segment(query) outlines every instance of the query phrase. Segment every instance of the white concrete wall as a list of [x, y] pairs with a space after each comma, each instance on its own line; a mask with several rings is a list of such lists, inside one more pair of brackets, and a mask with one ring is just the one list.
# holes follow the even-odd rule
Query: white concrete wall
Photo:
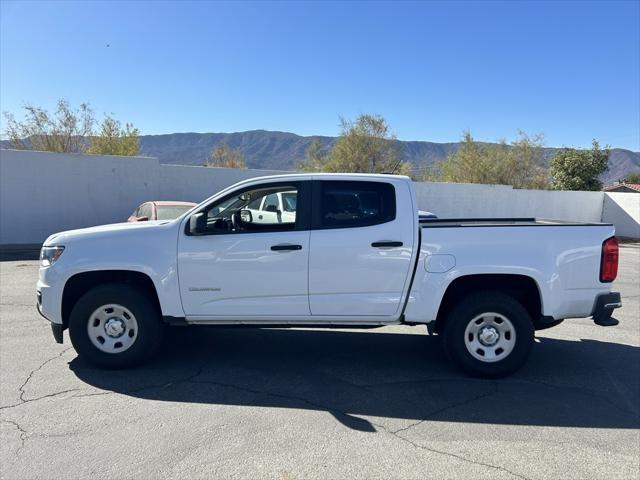
[[226, 187], [235, 183], [253, 177], [280, 174], [284, 172], [269, 170], [250, 170], [219, 168], [210, 168], [191, 166], [159, 165], [159, 189], [162, 197], [157, 199], [193, 201], [198, 203]]
[[96, 156], [28, 151], [0, 150], [0, 244], [24, 244], [41, 243], [54, 232], [96, 225], [125, 221], [137, 206], [148, 200], [184, 200], [198, 202], [225, 187], [243, 179], [277, 173], [272, 171], [225, 169], [160, 165], [157, 159], [145, 157]]
[[616, 226], [616, 235], [629, 238], [640, 239], [640, 193], [612, 193], [605, 194], [603, 208], [602, 221], [612, 223]]
[[[41, 243], [50, 233], [100, 224], [124, 221], [139, 204], [148, 200], [187, 200], [198, 202], [227, 186], [246, 178], [281, 173], [276, 171], [223, 169], [185, 166], [160, 165], [157, 159], [141, 157], [91, 156], [27, 151], [0, 150], [0, 245]], [[640, 195], [631, 193], [565, 192], [526, 190], [515, 190], [508, 186], [435, 183], [415, 183], [420, 209], [434, 212], [441, 217], [534, 217], [591, 222], [604, 221], [614, 223], [620, 236], [640, 238]]]
[[156, 198], [159, 193], [157, 189], [158, 182], [157, 159], [138, 157], [133, 158], [74, 155], [27, 151], [5, 151], [0, 151], [0, 244], [40, 243], [53, 232], [126, 219], [136, 205], [149, 198]]
[[419, 208], [432, 212], [441, 217], [475, 218], [490, 217], [532, 217], [562, 220], [590, 222], [601, 222], [603, 192], [578, 192], [527, 190], [514, 189], [509, 186], [493, 185], [419, 182], [415, 184]]

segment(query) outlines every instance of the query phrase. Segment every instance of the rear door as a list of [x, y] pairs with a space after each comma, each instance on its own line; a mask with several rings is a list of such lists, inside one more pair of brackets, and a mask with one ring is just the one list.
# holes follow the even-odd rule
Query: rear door
[[397, 181], [391, 179], [378, 181], [350, 180], [315, 180], [313, 186], [313, 205], [309, 265], [309, 301], [312, 316], [393, 316], [399, 314], [404, 292], [411, 272], [416, 224], [414, 207], [409, 183], [400, 179]]

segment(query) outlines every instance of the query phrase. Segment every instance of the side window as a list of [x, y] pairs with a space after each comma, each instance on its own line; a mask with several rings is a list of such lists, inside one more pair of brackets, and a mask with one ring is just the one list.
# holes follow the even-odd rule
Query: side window
[[299, 227], [296, 206], [294, 201], [293, 208], [286, 210], [280, 210], [279, 205], [278, 194], [286, 193], [297, 199], [298, 191], [297, 186], [285, 185], [272, 186], [266, 185], [250, 190], [236, 193], [213, 204], [207, 208], [207, 230], [211, 233], [238, 233], [268, 231], [285, 231], [294, 230]]
[[344, 181], [321, 181], [320, 228], [342, 228], [374, 225], [388, 222], [394, 220], [396, 215], [395, 190], [392, 184], [384, 182]]

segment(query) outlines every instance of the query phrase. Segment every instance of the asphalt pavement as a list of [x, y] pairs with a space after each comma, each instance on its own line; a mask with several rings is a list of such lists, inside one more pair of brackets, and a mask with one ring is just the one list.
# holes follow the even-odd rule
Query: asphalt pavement
[[640, 479], [640, 244], [622, 245], [620, 272], [613, 288], [622, 292], [624, 307], [616, 312], [620, 326], [600, 328], [589, 319], [569, 320], [557, 327], [539, 332], [530, 360], [522, 370], [507, 379], [492, 381], [467, 378], [445, 360], [437, 337], [428, 337], [424, 327], [388, 327], [372, 330], [345, 330], [172, 328], [160, 357], [147, 366], [127, 371], [100, 371], [77, 359], [66, 334], [63, 346], [54, 343], [48, 323], [35, 312], [36, 261], [0, 262], [0, 478], [28, 478], [277, 478], [411, 478], [536, 479], [549, 478]]

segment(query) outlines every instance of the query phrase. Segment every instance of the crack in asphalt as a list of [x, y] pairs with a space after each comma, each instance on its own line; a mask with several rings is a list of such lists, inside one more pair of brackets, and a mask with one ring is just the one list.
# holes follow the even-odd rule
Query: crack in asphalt
[[24, 398], [26, 394], [25, 388], [32, 378], [34, 374], [41, 370], [44, 366], [53, 361], [61, 357], [68, 351], [72, 349], [72, 347], [68, 347], [60, 352], [56, 355], [48, 359], [43, 362], [37, 367], [30, 372], [25, 380], [22, 384], [18, 389], [19, 393], [20, 393], [19, 397], [22, 402], [29, 400]]
[[29, 399], [23, 400], [18, 403], [2, 406], [0, 406], [0, 411], [14, 408], [44, 399], [49, 398], [56, 397], [63, 394], [81, 390], [77, 388], [72, 388], [74, 389], [69, 389], [55, 392], [37, 397]]
[[[186, 383], [213, 385], [221, 387], [234, 389], [257, 395], [263, 395], [302, 402], [319, 410], [328, 412], [339, 418], [352, 418], [352, 416], [342, 410], [315, 402], [301, 396], [270, 392], [238, 385], [209, 380], [195, 380], [204, 371], [201, 366], [196, 372], [183, 378], [166, 383], [150, 385], [124, 392], [121, 394], [130, 394], [152, 389], [173, 387]], [[527, 478], [502, 467], [472, 460], [457, 454], [431, 448], [417, 443], [399, 434], [426, 421], [431, 417], [450, 409], [460, 407], [497, 393], [498, 389], [497, 382], [493, 391], [472, 398], [458, 403], [441, 408], [429, 413], [427, 417], [404, 428], [396, 430], [389, 430], [386, 426], [368, 419], [363, 419], [388, 434], [417, 448], [437, 454], [452, 457], [464, 462], [502, 471], [518, 478], [528, 480]], [[18, 406], [37, 399], [24, 399], [24, 388], [35, 373], [51, 361], [61, 356], [66, 350], [58, 355], [44, 362], [30, 373], [20, 389], [22, 402]], [[21, 444], [15, 452], [16, 456], [24, 446], [29, 436], [28, 432], [16, 421], [5, 419], [1, 420], [15, 426], [20, 433]], [[113, 394], [119, 392], [109, 391], [73, 395], [69, 398], [78, 398]], [[57, 392], [38, 399], [58, 395], [65, 392]]]
[[470, 459], [458, 454], [436, 449], [422, 445], [402, 436], [387, 430], [382, 426], [381, 428], [391, 435], [417, 448], [434, 453], [458, 459], [464, 462], [497, 470], [507, 473], [515, 477], [525, 480], [529, 480], [529, 478], [503, 467]]
[[164, 382], [157, 384], [146, 385], [135, 389], [120, 392], [112, 391], [103, 391], [72, 395], [70, 398], [79, 398], [117, 394], [128, 395], [141, 392], [147, 390], [162, 388], [166, 388], [188, 382], [202, 373], [203, 368], [199, 366], [196, 372], [183, 378], [179, 378], [168, 382]]
[[[332, 414], [338, 418], [348, 419], [357, 418], [376, 427], [381, 431], [416, 448], [436, 454], [451, 457], [467, 463], [497, 470], [518, 478], [528, 480], [528, 478], [504, 467], [474, 460], [455, 453], [437, 449], [421, 444], [402, 435], [404, 433], [446, 411], [464, 406], [499, 393], [499, 382], [494, 382], [494, 389], [457, 403], [451, 404], [428, 413], [425, 417], [404, 427], [394, 430], [389, 429], [385, 425], [363, 418], [351, 415], [339, 409], [318, 403], [301, 396], [273, 392], [212, 380], [197, 380], [203, 372], [203, 367], [198, 367], [197, 371], [184, 377], [167, 382], [149, 385], [134, 389], [121, 392], [109, 391], [96, 392], [73, 395], [69, 398], [77, 398], [106, 395], [120, 393], [126, 395], [134, 394], [147, 390], [170, 388], [186, 383], [199, 384], [205, 384], [234, 389], [257, 395], [262, 395], [301, 402], [321, 411], [325, 411]], [[41, 363], [29, 373], [26, 379], [18, 389], [20, 402], [13, 405], [1, 406], [0, 410], [14, 408], [29, 403], [80, 390], [76, 388], [55, 392], [35, 398], [26, 398], [26, 388], [36, 373], [49, 363], [63, 356], [71, 347]], [[450, 378], [434, 378], [436, 379], [413, 380], [394, 382], [386, 382], [362, 385], [346, 383], [354, 387], [367, 390], [372, 388], [413, 383], [431, 383], [441, 381], [458, 381]], [[585, 392], [593, 394], [593, 390], [580, 387], [557, 385], [535, 380], [519, 380], [507, 383], [507, 385], [527, 384], [537, 384], [552, 388]], [[13, 420], [2, 419], [2, 421], [13, 425], [20, 433], [20, 445], [16, 452], [16, 456], [23, 448], [30, 435], [19, 423]], [[630, 413], [635, 416], [637, 412], [630, 412], [608, 401], [625, 413]]]
[[[501, 471], [518, 478], [525, 480], [529, 478], [498, 465], [495, 465], [477, 461], [454, 453], [436, 449], [422, 445], [399, 434], [405, 432], [431, 419], [439, 414], [449, 410], [465, 406], [481, 399], [486, 398], [499, 393], [499, 383], [493, 382], [494, 390], [478, 395], [463, 401], [451, 404], [433, 411], [428, 414], [422, 419], [402, 428], [394, 430], [390, 430], [384, 425], [371, 422], [385, 432], [390, 435], [417, 448], [437, 454], [454, 458], [464, 462]], [[410, 383], [409, 382], [395, 382], [393, 383]]]
[[[24, 389], [35, 373], [45, 366], [48, 363], [60, 357], [71, 348], [67, 348], [55, 356], [45, 361], [30, 372], [27, 378], [19, 388], [21, 402], [13, 405], [1, 406], [0, 410], [3, 410], [17, 407], [46, 398], [54, 397], [62, 394], [80, 390], [78, 389], [71, 389], [53, 393], [31, 399], [24, 399], [25, 392]], [[177, 381], [155, 385], [150, 385], [122, 393], [125, 394], [136, 393], [148, 389], [168, 387], [182, 383], [187, 382], [191, 379], [201, 374], [203, 368], [199, 368], [195, 374], [189, 376], [184, 379], [178, 379]], [[17, 421], [2, 418], [1, 421], [14, 425], [20, 433], [20, 445], [14, 454], [17, 455], [24, 447], [26, 442], [31, 436]], [[104, 395], [118, 393], [111, 391], [107, 391], [78, 395], [73, 395], [69, 398], [76, 398], [90, 396]], [[33, 434], [39, 437], [47, 438], [68, 436], [74, 433], [70, 432], [59, 435], [51, 435]]]
[[10, 424], [16, 427], [16, 428], [20, 433], [20, 444], [14, 453], [16, 456], [23, 449], [25, 444], [28, 437], [28, 432], [17, 422], [13, 420], [5, 419], [0, 419], [0, 421]]
[[550, 388], [571, 391], [595, 397], [608, 403], [613, 407], [623, 413], [632, 415], [634, 417], [638, 417], [638, 412], [631, 411], [617, 404], [610, 398], [606, 395], [607, 391], [600, 391], [586, 387], [565, 385], [559, 385], [546, 382], [539, 380], [513, 380], [505, 383], [506, 385], [527, 384], [541, 385]]
[[[416, 448], [436, 454], [451, 457], [467, 463], [501, 471], [517, 478], [528, 480], [527, 478], [504, 467], [474, 460], [455, 453], [432, 448], [418, 443], [406, 437], [401, 434], [427, 421], [437, 415], [446, 411], [468, 405], [481, 399], [497, 394], [499, 390], [498, 383], [494, 382], [493, 390], [456, 403], [435, 410], [429, 413], [422, 419], [400, 429], [390, 430], [385, 425], [355, 416], [349, 414], [339, 409], [318, 403], [301, 396], [266, 391], [233, 384], [210, 380], [196, 380], [203, 372], [203, 367], [199, 367], [197, 371], [183, 378], [179, 378], [172, 381], [149, 385], [122, 392], [106, 391], [72, 395], [70, 398], [77, 398], [107, 395], [119, 393], [126, 395], [137, 393], [147, 390], [170, 388], [186, 383], [205, 384], [234, 389], [257, 395], [262, 395], [301, 402], [316, 409], [330, 413], [339, 419], [347, 419], [358, 418], [376, 427], [381, 431]], [[0, 407], [0, 410], [20, 406], [24, 404], [79, 390], [80, 389], [70, 389], [30, 399], [25, 397], [26, 393], [25, 389], [35, 374], [47, 364], [61, 357], [69, 348], [48, 359], [32, 370], [19, 388], [20, 396], [20, 403], [8, 406]], [[364, 385], [352, 384], [353, 387], [365, 389], [394, 384], [448, 381], [453, 379], [440, 378]], [[14, 425], [20, 432], [21, 445], [16, 452], [16, 455], [23, 448], [29, 436], [26, 430], [16, 422], [11, 420], [2, 420]], [[546, 385], [557, 388], [566, 388], [561, 386]], [[530, 381], [530, 383], [543, 383]]]
[[11, 405], [0, 406], [0, 410], [4, 410], [17, 407], [22, 405], [28, 403], [51, 397], [78, 390], [79, 389], [70, 389], [49, 394], [29, 399], [25, 398], [26, 392], [25, 390], [27, 385], [36, 373], [49, 363], [61, 357], [68, 351], [72, 349], [72, 346], [63, 350], [56, 355], [46, 360], [30, 371], [27, 377], [18, 389], [19, 395], [19, 402]]
[[434, 378], [419, 379], [415, 379], [392, 381], [363, 384], [358, 385], [364, 388], [375, 387], [397, 386], [407, 384], [429, 383], [442, 382], [459, 382], [464, 383], [479, 384], [483, 385], [487, 383], [487, 380], [467, 377], [463, 377], [459, 378], [455, 377], [432, 377]]
[[407, 426], [390, 432], [395, 435], [408, 430], [425, 422], [440, 414], [449, 410], [461, 407], [466, 406], [479, 400], [485, 398], [495, 395], [499, 392], [498, 383], [493, 381], [493, 391], [492, 391], [477, 395], [473, 397], [463, 401], [448, 405], [444, 407], [435, 410], [426, 415], [426, 417]]
[[[464, 462], [501, 471], [518, 478], [525, 480], [529, 480], [528, 478], [503, 467], [473, 460], [454, 453], [444, 451], [431, 448], [417, 443], [398, 434], [428, 420], [431, 417], [450, 409], [466, 405], [478, 400], [498, 393], [498, 384], [494, 382], [494, 391], [476, 396], [463, 402], [447, 406], [430, 413], [427, 417], [407, 427], [393, 431], [388, 429], [384, 425], [374, 422], [369, 419], [363, 419], [388, 434], [417, 448], [437, 454], [452, 457]], [[323, 410], [333, 414], [334, 416], [351, 418], [353, 416], [338, 409], [317, 403], [300, 396], [283, 394], [264, 391], [220, 382], [205, 380], [197, 381], [193, 379], [187, 381], [188, 383], [203, 384], [208, 384], [225, 387], [260, 395], [264, 395], [300, 401], [317, 409]]]
[[[553, 389], [569, 391], [595, 397], [608, 403], [622, 413], [631, 415], [636, 417], [640, 414], [635, 411], [628, 409], [616, 403], [607, 395], [607, 391], [580, 386], [565, 385], [561, 385], [533, 379], [510, 379], [503, 380], [499, 383], [506, 386], [531, 385], [539, 385]], [[475, 380], [471, 378], [462, 379], [442, 377], [437, 378], [416, 380], [408, 380], [385, 382], [359, 385], [364, 388], [370, 388], [411, 384], [445, 382], [456, 382], [484, 384], [486, 380]], [[619, 394], [622, 398], [626, 400], [624, 396]]]

